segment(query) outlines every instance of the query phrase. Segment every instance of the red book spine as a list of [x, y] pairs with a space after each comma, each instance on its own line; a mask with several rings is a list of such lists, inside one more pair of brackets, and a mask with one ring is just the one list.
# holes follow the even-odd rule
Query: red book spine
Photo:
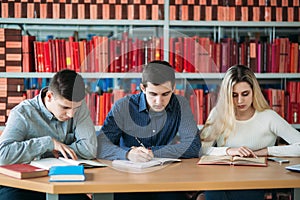
[[277, 62], [277, 58], [275, 58], [280, 56], [278, 54], [277, 56], [278, 49], [277, 44], [273, 43], [271, 45], [271, 70], [270, 72], [274, 73], [278, 73], [279, 71], [278, 63]]
[[145, 52], [144, 45], [144, 41], [140, 40], [138, 40], [138, 50], [139, 48], [138, 55], [138, 61], [137, 68], [137, 72], [142, 72], [142, 68], [144, 63], [146, 62], [144, 58], [145, 58], [144, 54]]
[[51, 57], [51, 53], [50, 48], [51, 50], [51, 45], [49, 41], [47, 41], [43, 43], [44, 51], [43, 49], [44, 53], [44, 59], [45, 67], [44, 65], [45, 69], [45, 72], [52, 72], [52, 66]]
[[95, 51], [92, 49], [94, 48], [93, 45], [93, 40], [89, 40], [91, 41], [87, 41], [87, 46], [86, 50], [87, 49], [86, 51], [87, 55], [86, 53], [87, 61], [87, 66], [88, 72], [94, 72], [95, 70]]
[[60, 54], [61, 60], [60, 58], [61, 62], [61, 65], [63, 69], [67, 68], [66, 63], [66, 41], [64, 39], [60, 39], [59, 41], [60, 47]]
[[66, 67], [67, 69], [71, 69], [72, 63], [71, 52], [70, 41], [66, 41], [65, 44], [66, 59]]
[[43, 46], [43, 42], [37, 42], [33, 43], [35, 44], [35, 52], [36, 62], [35, 71], [38, 72], [44, 72], [44, 57], [43, 48], [44, 50]]
[[99, 45], [99, 41], [97, 40], [99, 40], [98, 36], [93, 36], [91, 40], [90, 51], [89, 55], [92, 56], [89, 58], [91, 58], [90, 60], [92, 64], [91, 71], [92, 72], [98, 72], [99, 68], [99, 57], [100, 51], [98, 45]]
[[[60, 71], [62, 68], [61, 61], [61, 57], [59, 52], [60, 50], [60, 46], [59, 39], [55, 39], [54, 41], [55, 45], [55, 54], [56, 60], [55, 58], [56, 62], [56, 71], [54, 72]], [[73, 69], [72, 67], [71, 69]]]
[[127, 58], [128, 68], [128, 72], [132, 72], [132, 68], [133, 68], [132, 64], [133, 48], [133, 40], [132, 38], [128, 38], [128, 47]]
[[115, 64], [115, 72], [121, 72], [121, 49], [122, 45], [121, 44], [121, 40], [116, 40], [115, 43], [116, 41], [115, 46], [115, 56], [114, 60]]
[[133, 72], [137, 72], [138, 55], [138, 48], [137, 39], [134, 39], [136, 40], [132, 42], [132, 48], [131, 52], [132, 50], [131, 63], [132, 67], [131, 71]]
[[110, 48], [108, 49], [110, 49], [109, 56], [109, 72], [115, 72], [115, 60], [114, 62], [115, 58], [115, 40], [111, 39], [109, 44]]
[[190, 72], [189, 67], [188, 56], [189, 58], [189, 49], [188, 51], [189, 46], [188, 41], [189, 43], [188, 37], [184, 37], [183, 40], [183, 58], [182, 56], [183, 64], [183, 71], [186, 72]]
[[297, 123], [300, 123], [300, 82], [297, 82], [297, 98], [296, 96], [298, 108], [297, 113]]
[[104, 107], [104, 116], [108, 116], [107, 115], [111, 108], [112, 102], [112, 93], [106, 93], [105, 91], [104, 96], [104, 104], [105, 102]]
[[222, 45], [220, 43], [216, 43], [215, 45], [216, 49], [215, 52], [216, 50], [216, 62], [215, 60], [216, 66], [216, 72], [220, 72], [219, 73], [221, 72], [222, 56], [222, 52], [221, 54], [222, 50]]
[[95, 125], [100, 125], [100, 96], [99, 94], [95, 94], [95, 107], [94, 105], [95, 113]]
[[80, 57], [80, 71], [83, 72], [87, 72], [87, 58], [86, 56], [87, 52], [86, 54], [87, 48], [87, 41], [85, 40], [81, 40], [83, 41], [79, 41], [79, 45]]
[[298, 70], [299, 54], [299, 44], [297, 43], [291, 43], [290, 49], [291, 47], [290, 53], [291, 51], [290, 56], [290, 71], [288, 72], [292, 73], [296, 73], [300, 72]]
[[50, 44], [51, 48], [50, 50], [51, 52], [52, 60], [51, 58], [52, 64], [51, 64], [52, 66], [52, 72], [56, 72], [57, 70], [57, 65], [56, 50], [56, 45], [55, 41], [51, 39], [52, 40], [48, 40], [51, 45]]
[[183, 64], [182, 51], [182, 38], [178, 38], [178, 40], [179, 41], [175, 42], [175, 70], [178, 72], [183, 72], [183, 68], [184, 68]]
[[175, 38], [171, 37], [169, 39], [169, 62], [171, 66], [175, 66], [174, 63], [174, 59], [175, 55], [174, 50], [175, 52], [174, 48]]
[[79, 55], [79, 43], [77, 42], [73, 42], [73, 49], [72, 47], [73, 51], [73, 54], [74, 68], [75, 71], [78, 72], [80, 71]]
[[121, 40], [121, 45], [120, 49], [121, 47], [120, 56], [120, 72], [126, 72], [125, 65], [126, 61], [125, 58], [125, 41], [123, 40]]

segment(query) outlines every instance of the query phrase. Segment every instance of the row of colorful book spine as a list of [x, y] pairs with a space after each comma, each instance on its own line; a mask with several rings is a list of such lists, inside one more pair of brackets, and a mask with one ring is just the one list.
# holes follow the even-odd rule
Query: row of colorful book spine
[[[76, 41], [72, 35], [67, 39], [50, 39], [46, 41], [36, 41], [35, 36], [21, 36], [21, 30], [13, 29], [0, 29], [0, 72], [55, 72], [66, 68], [75, 70], [78, 72], [141, 72], [143, 65], [152, 60], [160, 60], [164, 58], [164, 42], [162, 37], [154, 37], [143, 39], [129, 37], [127, 32], [122, 33], [119, 39], [102, 36], [92, 36], [90, 40], [84, 39]], [[235, 64], [243, 64], [249, 66], [255, 73], [300, 73], [299, 45], [298, 41], [291, 40], [288, 38], [275, 38], [271, 43], [265, 38], [248, 38], [244, 39], [239, 42], [232, 38], [224, 38], [219, 42], [214, 42], [210, 37], [191, 36], [193, 37], [183, 37], [169, 38], [169, 62], [174, 67], [177, 72], [200, 73], [213, 73], [224, 72], [231, 66]]]
[[[219, 42], [215, 42], [208, 37], [192, 36], [194, 37], [181, 37], [169, 39], [169, 62], [174, 67], [177, 72], [198, 73], [215, 73], [224, 72], [231, 66], [235, 64], [243, 64], [250, 67], [256, 73], [300, 73], [300, 59], [299, 42], [289, 41], [289, 38], [276, 38], [271, 42], [258, 39], [251, 39], [239, 42], [232, 38], [224, 38]], [[164, 42], [162, 37], [153, 37], [145, 40], [129, 38], [127, 33], [124, 33], [121, 39], [110, 39], [105, 36], [95, 36], [90, 40], [75, 41], [71, 36], [69, 40], [59, 39], [50, 40], [43, 42], [38, 41], [34, 42], [34, 52], [33, 54], [35, 62], [31, 63], [36, 65], [27, 67], [25, 69], [33, 69], [37, 72], [55, 72], [63, 68], [73, 69], [79, 72], [141, 72], [143, 65], [152, 60], [160, 60], [164, 58]], [[24, 64], [23, 72], [26, 65]]]
[[[125, 0], [119, 1], [113, 0], [109, 0], [99, 3], [80, 3], [50, 2], [12, 1], [4, 1], [0, 2], [1, 6], [1, 18], [14, 18], [67, 19], [97, 19], [136, 20], [164, 20], [164, 0], [141, 0], [129, 1]], [[170, 2], [169, 9], [169, 20], [178, 20], [209, 21], [213, 20], [222, 21], [281, 21], [296, 22], [300, 21], [299, 6], [299, 1], [296, 0], [292, 1], [247, 1], [246, 3], [243, 1], [214, 1], [184, 0], [175, 0]]]
[[259, 22], [257, 21], [268, 22], [272, 21], [281, 22], [296, 22], [300, 21], [300, 17], [299, 13], [300, 11], [299, 6], [291, 7], [260, 6], [217, 6], [195, 5], [170, 5], [170, 11], [169, 20], [180, 20], [203, 21], [252, 21]]
[[[276, 6], [280, 7], [299, 6], [299, 1], [297, 0], [171, 0], [169, 1], [171, 5], [176, 4], [181, 4], [185, 5], [190, 4], [209, 5], [209, 6], [213, 5], [228, 6]], [[164, 0], [16, 0], [14, 2], [40, 3], [59, 3], [64, 4], [62, 3], [71, 4], [102, 4], [100, 3], [109, 4], [164, 4]], [[11, 0], [2, 0], [3, 3], [7, 3], [12, 1]]]

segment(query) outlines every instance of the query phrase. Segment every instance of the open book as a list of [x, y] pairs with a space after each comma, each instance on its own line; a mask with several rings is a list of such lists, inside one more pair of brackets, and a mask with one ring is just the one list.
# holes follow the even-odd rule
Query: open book
[[112, 166], [119, 167], [132, 168], [136, 168], [140, 169], [152, 167], [166, 164], [167, 163], [178, 162], [182, 161], [180, 159], [166, 158], [153, 158], [153, 159], [147, 162], [135, 162], [127, 160], [113, 160], [112, 162]]
[[51, 166], [61, 166], [78, 165], [82, 165], [86, 168], [97, 167], [106, 167], [107, 165], [94, 160], [89, 160], [79, 159], [77, 160], [67, 159], [60, 157], [58, 158], [44, 158], [39, 160], [35, 160], [31, 161], [30, 165], [41, 168], [49, 170]]
[[267, 161], [266, 157], [260, 157], [256, 158], [250, 157], [230, 156], [221, 156], [203, 155], [198, 162], [198, 164], [221, 164], [236, 165], [240, 165], [259, 166], [267, 166]]

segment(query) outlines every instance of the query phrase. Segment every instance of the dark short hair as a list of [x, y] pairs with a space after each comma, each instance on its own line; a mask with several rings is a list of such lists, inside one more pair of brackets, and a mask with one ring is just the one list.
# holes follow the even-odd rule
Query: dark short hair
[[63, 69], [55, 74], [52, 79], [49, 85], [49, 90], [54, 92], [55, 95], [59, 95], [64, 98], [70, 101], [73, 101], [78, 102], [84, 99], [85, 97], [85, 84], [83, 79], [81, 75], [72, 70], [67, 69]]
[[175, 83], [175, 73], [174, 69], [169, 63], [165, 61], [156, 60], [150, 62], [144, 67], [142, 75], [142, 83], [145, 87], [147, 86], [147, 82], [149, 82], [155, 85], [159, 85], [164, 83], [168, 81], [170, 81], [173, 87]]

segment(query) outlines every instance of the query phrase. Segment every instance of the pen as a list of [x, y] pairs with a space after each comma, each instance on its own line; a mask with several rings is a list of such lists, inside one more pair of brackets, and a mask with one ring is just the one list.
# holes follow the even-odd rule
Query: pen
[[146, 148], [142, 142], [136, 137], [135, 138], [140, 145], [145, 148]]

